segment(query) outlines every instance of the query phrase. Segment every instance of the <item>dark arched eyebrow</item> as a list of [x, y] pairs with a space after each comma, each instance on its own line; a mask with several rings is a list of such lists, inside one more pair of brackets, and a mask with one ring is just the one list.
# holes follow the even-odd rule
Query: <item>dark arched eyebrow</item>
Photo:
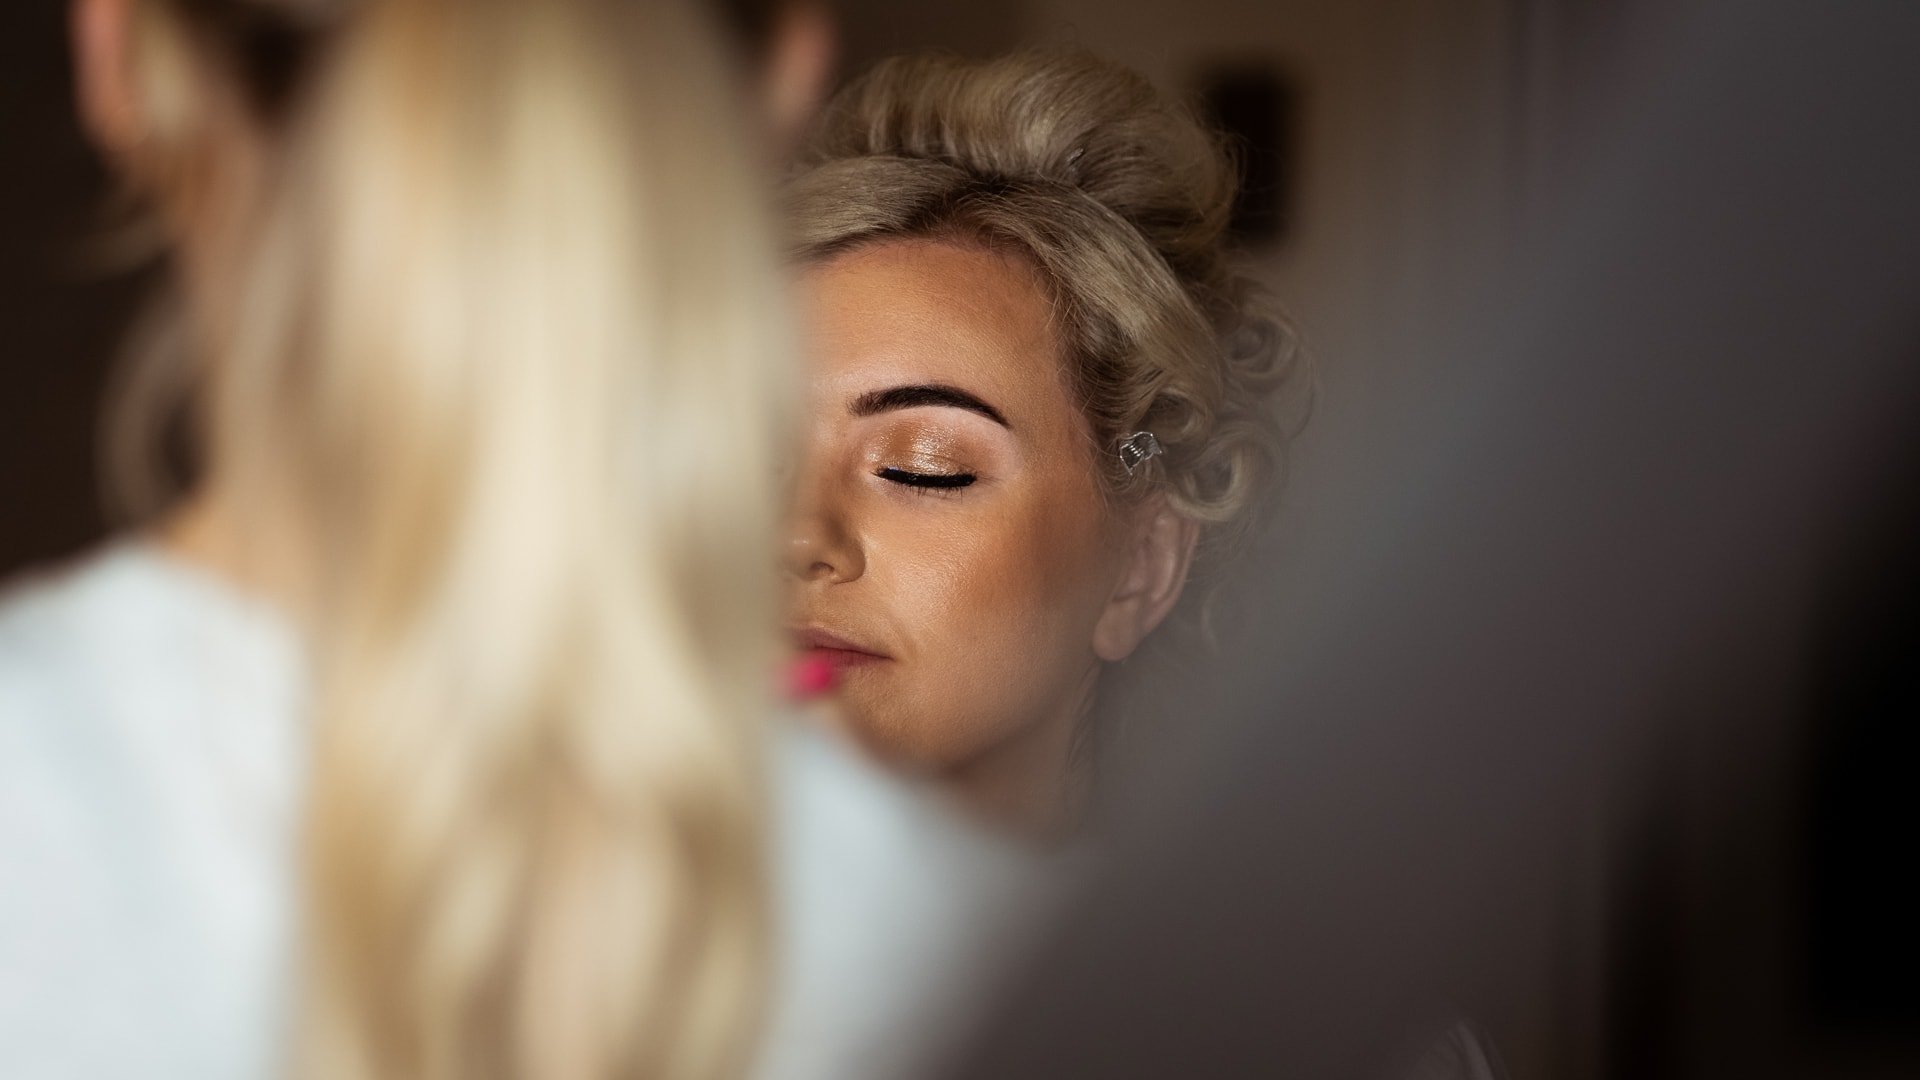
[[939, 384], [923, 384], [892, 387], [862, 394], [851, 403], [850, 410], [854, 416], [864, 417], [895, 410], [926, 406], [936, 406], [958, 408], [979, 414], [1010, 430], [1011, 426], [1000, 411], [979, 397], [955, 387]]

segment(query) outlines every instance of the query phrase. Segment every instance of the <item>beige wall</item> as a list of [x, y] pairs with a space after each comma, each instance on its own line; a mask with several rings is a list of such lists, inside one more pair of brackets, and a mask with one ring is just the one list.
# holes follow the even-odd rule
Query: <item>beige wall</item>
[[1385, 358], [1396, 335], [1444, 316], [1468, 270], [1501, 242], [1517, 197], [1516, 23], [1509, 0], [1268, 0], [1262, 4], [1231, 0], [1039, 0], [1032, 8], [1030, 33], [1039, 40], [1077, 42], [1141, 68], [1170, 90], [1187, 90], [1200, 66], [1212, 60], [1271, 57], [1282, 62], [1298, 86], [1300, 114], [1291, 225], [1284, 249], [1263, 255], [1261, 267], [1299, 323], [1323, 380], [1319, 411], [1303, 452], [1313, 454], [1315, 433], [1387, 409], [1403, 380]]
[[1501, 242], [1516, 205], [1526, 119], [1520, 115], [1521, 35], [1516, 0], [1038, 0], [1020, 6], [997, 1], [980, 7], [867, 0], [840, 5], [853, 69], [885, 52], [930, 46], [985, 53], [1021, 42], [1076, 43], [1133, 65], [1173, 92], [1188, 93], [1201, 66], [1219, 60], [1274, 59], [1281, 63], [1300, 91], [1295, 186], [1285, 249], [1260, 255], [1259, 271], [1276, 286], [1316, 354], [1324, 384], [1320, 411], [1323, 427], [1387, 404], [1402, 381], [1383, 361], [1394, 334], [1444, 315], [1465, 272]]

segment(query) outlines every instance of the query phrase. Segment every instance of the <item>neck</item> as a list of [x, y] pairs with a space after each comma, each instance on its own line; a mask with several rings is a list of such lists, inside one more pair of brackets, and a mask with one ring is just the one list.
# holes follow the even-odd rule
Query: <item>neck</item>
[[208, 483], [194, 493], [158, 527], [156, 540], [169, 555], [220, 577], [246, 593], [291, 613], [303, 611], [306, 593], [304, 563], [294, 539], [297, 534], [280, 515], [250, 511], [242, 515], [235, 500], [221, 484]]
[[1045, 720], [951, 770], [944, 779], [966, 804], [991, 821], [1041, 841], [1062, 841], [1073, 833], [1084, 799], [1084, 778], [1078, 775], [1071, 758], [1076, 736], [1092, 707], [1099, 669], [1096, 663], [1084, 674], [1065, 703]]

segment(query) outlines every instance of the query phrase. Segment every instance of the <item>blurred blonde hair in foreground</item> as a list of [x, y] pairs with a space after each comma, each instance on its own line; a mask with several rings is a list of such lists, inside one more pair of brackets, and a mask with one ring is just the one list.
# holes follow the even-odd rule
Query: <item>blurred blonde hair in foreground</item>
[[[307, 928], [294, 1073], [318, 1077], [697, 1077], [737, 1074], [751, 1061], [768, 953], [760, 745], [775, 652], [769, 539], [777, 498], [772, 467], [789, 375], [782, 295], [736, 93], [715, 35], [685, 3], [650, 0], [135, 0], [134, 64], [149, 124], [132, 174], [165, 220], [211, 215], [214, 255], [192, 309], [204, 483], [242, 511], [239, 535], [256, 545], [298, 536], [317, 573], [300, 614], [310, 634], [316, 682], [303, 869]], [[256, 198], [208, 202], [203, 175], [237, 116], [264, 136]]]

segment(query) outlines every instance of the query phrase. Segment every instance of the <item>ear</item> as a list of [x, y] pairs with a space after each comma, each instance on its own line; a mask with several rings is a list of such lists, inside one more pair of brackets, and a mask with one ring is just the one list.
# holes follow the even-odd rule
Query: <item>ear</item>
[[1122, 661], [1165, 619], [1182, 595], [1200, 532], [1196, 523], [1174, 511], [1163, 498], [1156, 498], [1143, 509], [1135, 527], [1119, 581], [1095, 627], [1092, 647], [1102, 661]]
[[135, 87], [131, 47], [131, 0], [72, 0], [69, 11], [69, 27], [73, 57], [77, 109], [83, 128], [111, 161], [124, 166], [140, 140], [142, 124]]
[[790, 0], [782, 5], [767, 53], [767, 59], [759, 83], [765, 115], [778, 152], [783, 156], [800, 140], [823, 100], [836, 61], [837, 47], [836, 34], [825, 4], [815, 0]]

